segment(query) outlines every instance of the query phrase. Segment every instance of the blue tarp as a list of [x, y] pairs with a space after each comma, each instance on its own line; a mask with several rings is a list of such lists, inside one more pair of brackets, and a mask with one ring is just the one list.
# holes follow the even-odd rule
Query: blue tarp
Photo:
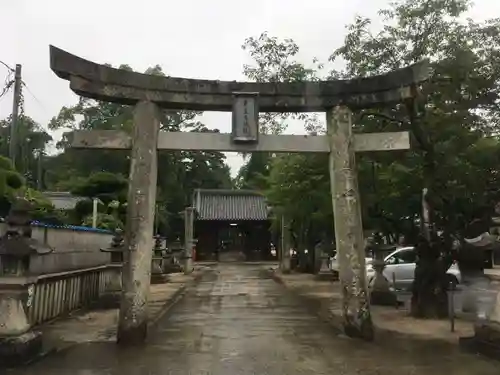
[[38, 221], [32, 221], [31, 223], [33, 226], [49, 228], [60, 229], [65, 229], [79, 231], [91, 232], [98, 233], [113, 234], [113, 232], [109, 230], [105, 229], [95, 228], [83, 226], [63, 225], [58, 225], [42, 223]]

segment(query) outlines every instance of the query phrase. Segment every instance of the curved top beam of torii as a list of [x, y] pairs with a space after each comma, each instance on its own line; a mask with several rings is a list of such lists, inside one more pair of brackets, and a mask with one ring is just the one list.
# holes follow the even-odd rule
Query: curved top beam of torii
[[206, 80], [156, 76], [116, 69], [80, 58], [54, 46], [50, 46], [51, 69], [61, 78], [70, 81], [70, 88], [76, 93], [82, 96], [100, 100], [132, 105], [140, 101], [152, 101], [162, 108], [213, 111], [232, 111], [234, 93], [245, 92], [258, 94], [258, 103], [260, 112], [320, 112], [339, 104], [346, 105], [354, 109], [378, 106], [411, 98], [414, 94], [411, 87], [429, 79], [429, 62], [425, 60], [410, 66], [377, 76], [347, 80], [313, 81], [266, 83]]

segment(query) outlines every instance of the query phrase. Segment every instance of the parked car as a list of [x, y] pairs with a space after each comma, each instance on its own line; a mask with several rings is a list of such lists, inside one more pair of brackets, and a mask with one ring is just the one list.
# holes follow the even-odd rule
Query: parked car
[[[337, 259], [337, 254], [335, 254], [330, 260], [330, 268], [331, 270], [334, 274], [338, 274], [339, 272], [339, 265]], [[365, 263], [367, 266], [371, 264], [373, 260], [371, 257], [366, 257], [365, 259]]]
[[[416, 265], [416, 253], [414, 247], [403, 247], [394, 251], [385, 258], [386, 266], [383, 272], [384, 276], [392, 286], [394, 277], [395, 278], [396, 288], [406, 290], [410, 289], [413, 282]], [[461, 274], [457, 264], [453, 263], [447, 272], [449, 279], [455, 286], [461, 283]], [[375, 275], [375, 271], [373, 267], [373, 258], [367, 257], [365, 259], [367, 279], [369, 285], [373, 282]], [[330, 265], [332, 272], [338, 274], [339, 270], [337, 259], [336, 256], [332, 258]]]
[[[383, 272], [386, 279], [392, 284], [395, 278], [396, 288], [406, 290], [410, 289], [414, 279], [416, 264], [416, 258], [417, 256], [414, 247], [404, 247], [396, 250], [387, 256], [385, 259], [386, 266]], [[447, 272], [449, 282], [452, 282], [455, 286], [461, 283], [461, 274], [457, 264], [453, 263]], [[375, 276], [375, 271], [371, 261], [367, 263], [367, 279], [370, 285], [372, 283]]]

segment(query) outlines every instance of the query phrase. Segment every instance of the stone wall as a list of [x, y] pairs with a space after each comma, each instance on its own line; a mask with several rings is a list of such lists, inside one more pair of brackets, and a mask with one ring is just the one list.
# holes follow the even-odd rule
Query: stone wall
[[[47, 243], [54, 248], [54, 252], [40, 257], [36, 256], [32, 258], [30, 265], [30, 273], [35, 275], [42, 274], [60, 272], [98, 266], [110, 263], [110, 254], [101, 252], [99, 248], [104, 248], [109, 247], [112, 238], [112, 234], [61, 228], [49, 228], [33, 226], [32, 238], [42, 241], [46, 238]], [[5, 223], [0, 224], [0, 233], [3, 234], [5, 230]]]

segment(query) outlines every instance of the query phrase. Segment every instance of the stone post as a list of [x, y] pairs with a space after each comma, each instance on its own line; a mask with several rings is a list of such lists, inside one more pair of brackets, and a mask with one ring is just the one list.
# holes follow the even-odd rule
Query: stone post
[[327, 132], [330, 144], [329, 165], [333, 209], [334, 215], [337, 256], [340, 270], [339, 275], [341, 285], [343, 302], [343, 324], [346, 335], [370, 340], [374, 339], [374, 330], [371, 318], [369, 299], [366, 282], [366, 271], [361, 213], [355, 159], [354, 138], [352, 132], [352, 114], [349, 108], [342, 106], [337, 106], [327, 111]]
[[110, 276], [110, 278], [106, 284], [104, 294], [100, 297], [99, 306], [103, 308], [119, 308], [122, 289], [122, 275], [124, 244], [123, 231], [120, 229], [116, 229], [110, 247], [100, 249], [101, 251], [110, 253], [111, 266], [113, 271]]
[[165, 261], [163, 254], [162, 244], [162, 240], [160, 236], [156, 234], [154, 241], [153, 256], [151, 266], [151, 284], [160, 284], [165, 283], [170, 279], [164, 272], [163, 262]]
[[397, 298], [395, 293], [391, 292], [389, 282], [384, 275], [383, 272], [386, 266], [385, 260], [385, 256], [396, 249], [396, 245], [385, 245], [378, 243], [373, 246], [374, 257], [372, 265], [375, 271], [375, 275], [371, 286], [370, 297], [370, 301], [372, 305], [392, 306], [396, 306]]
[[157, 185], [157, 146], [160, 124], [157, 113], [158, 109], [154, 103], [148, 102], [141, 102], [136, 105], [133, 116], [134, 122], [129, 183], [127, 218], [125, 234], [125, 256], [123, 270], [123, 289], [119, 317], [117, 340], [118, 344], [136, 344], [144, 342], [147, 335], [147, 306], [150, 283], [150, 276], [153, 242], [154, 216]]
[[318, 257], [318, 271], [316, 275], [316, 280], [329, 281], [335, 281], [335, 276], [329, 266], [329, 262], [330, 258], [328, 248], [328, 243], [326, 239], [323, 239], [315, 248], [316, 254]]
[[464, 239], [464, 243], [460, 249], [458, 258], [460, 270], [462, 275], [462, 283], [465, 287], [464, 294], [464, 306], [467, 302], [467, 312], [474, 312], [476, 316], [476, 320], [474, 326], [474, 337], [469, 337], [461, 338], [460, 343], [464, 348], [496, 358], [500, 352], [500, 291], [486, 276], [483, 271], [485, 255], [489, 250], [498, 249], [500, 246], [496, 235], [491, 235], [488, 233], [477, 233], [482, 231], [481, 222], [476, 222], [477, 226], [472, 222], [467, 229], [467, 235]]
[[31, 325], [28, 318], [28, 311], [33, 302], [36, 280], [29, 278], [29, 269], [32, 256], [49, 254], [54, 249], [31, 238], [31, 217], [30, 212], [31, 206], [28, 201], [21, 199], [14, 203], [6, 220], [7, 228], [5, 233], [0, 239], [0, 262], [2, 267], [0, 271], [0, 368], [5, 364], [18, 364], [30, 359], [39, 353], [42, 348], [42, 341], [41, 332], [31, 331]]
[[184, 214], [185, 222], [185, 240], [184, 247], [185, 245], [184, 254], [185, 263], [184, 266], [184, 274], [190, 274], [193, 270], [192, 250], [193, 244], [193, 236], [194, 214], [194, 207], [187, 207]]
[[290, 235], [287, 220], [285, 215], [281, 215], [281, 242], [280, 246], [281, 256], [280, 268], [282, 273], [289, 273], [291, 269], [290, 248], [290, 239], [289, 235]]

